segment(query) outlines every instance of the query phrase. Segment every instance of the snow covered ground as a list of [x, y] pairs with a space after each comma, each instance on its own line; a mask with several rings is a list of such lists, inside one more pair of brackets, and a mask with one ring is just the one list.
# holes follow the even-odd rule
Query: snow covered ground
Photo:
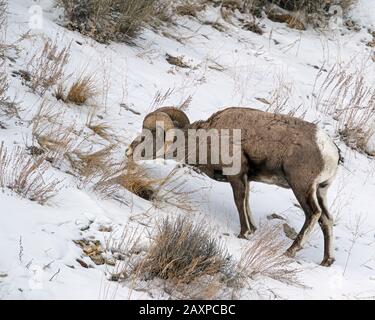
[[[11, 0], [8, 9], [7, 43], [16, 43], [18, 49], [9, 49], [6, 67], [10, 82], [8, 94], [19, 102], [21, 119], [1, 117], [0, 137], [10, 151], [15, 145], [25, 148], [32, 143], [32, 120], [43, 102], [64, 113], [65, 124], [73, 123], [78, 130], [85, 127], [88, 117], [94, 112], [94, 122], [106, 123], [117, 138], [117, 158], [123, 157], [126, 147], [140, 130], [143, 118], [152, 107], [155, 96], [173, 89], [162, 105], [179, 105], [191, 95], [192, 100], [186, 112], [192, 121], [205, 118], [225, 106], [247, 106], [265, 110], [268, 106], [261, 101], [277, 96], [281, 100], [288, 97], [283, 113], [298, 109], [297, 115], [305, 114], [305, 120], [314, 121], [332, 135], [334, 131], [334, 120], [320, 112], [313, 94], [318, 86], [315, 82], [320, 69], [328, 69], [338, 62], [352, 62], [353, 69], [374, 52], [365, 44], [373, 39], [367, 29], [375, 30], [375, 1], [360, 0], [352, 15], [355, 22], [362, 27], [360, 31], [352, 31], [342, 26], [335, 30], [322, 32], [312, 30], [298, 31], [264, 18], [260, 23], [265, 34], [259, 35], [219, 20], [226, 30], [219, 31], [206, 22], [215, 22], [219, 17], [218, 9], [212, 8], [200, 14], [198, 19], [181, 17], [175, 27], [158, 32], [146, 29], [136, 41], [137, 46], [118, 44], [103, 45], [60, 26], [62, 12], [49, 0]], [[73, 241], [91, 237], [105, 243], [111, 233], [99, 231], [105, 226], [115, 233], [127, 228], [151, 228], [162, 214], [177, 214], [175, 207], [154, 208], [149, 202], [127, 193], [128, 203], [123, 205], [114, 200], [103, 200], [87, 188], [77, 188], [78, 180], [64, 171], [51, 167], [48, 172], [52, 175], [64, 179], [57, 196], [43, 206], [8, 192], [0, 193], [0, 299], [134, 299], [169, 298], [161, 289], [155, 289], [152, 294], [107, 281], [108, 266], [81, 267], [76, 258], [94, 266]], [[346, 159], [329, 194], [332, 212], [335, 216], [334, 239], [336, 262], [331, 268], [319, 267], [323, 251], [323, 236], [317, 226], [305, 248], [296, 256], [295, 266], [301, 270], [299, 277], [305, 287], [289, 285], [261, 277], [251, 282], [241, 295], [243, 299], [349, 299], [375, 298], [375, 160], [352, 150], [336, 139]], [[54, 98], [52, 89], [42, 97], [31, 92], [18, 76], [11, 77], [13, 71], [24, 70], [34, 53], [40, 51], [48, 37], [60, 47], [70, 46], [70, 56], [65, 73], [67, 85], [73, 83], [82, 73], [93, 74], [101, 93], [87, 106], [68, 105]], [[197, 221], [205, 220], [218, 238], [222, 239], [235, 259], [239, 258], [248, 241], [238, 239], [239, 221], [229, 185], [193, 174], [186, 176], [185, 188], [196, 191], [191, 197], [199, 210], [189, 213]], [[299, 230], [304, 220], [303, 212], [294, 205], [296, 201], [291, 191], [254, 183], [251, 194], [251, 208], [258, 224], [268, 224], [267, 216], [276, 213], [286, 218], [289, 225]], [[43, 29], [29, 29], [30, 16], [29, 8], [34, 5], [43, 7]], [[86, 150], [96, 151], [109, 143], [96, 136], [86, 135]], [[173, 163], [154, 161], [148, 167], [160, 175], [173, 169]], [[191, 68], [179, 68], [166, 63], [166, 54], [181, 56]], [[364, 73], [369, 85], [375, 85], [375, 62], [368, 59]], [[124, 108], [123, 104], [137, 111], [138, 115]]]

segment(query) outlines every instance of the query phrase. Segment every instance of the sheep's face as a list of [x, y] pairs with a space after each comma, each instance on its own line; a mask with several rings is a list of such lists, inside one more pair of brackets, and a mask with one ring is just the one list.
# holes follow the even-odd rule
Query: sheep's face
[[135, 160], [133, 161], [152, 159], [163, 157], [165, 157], [169, 151], [171, 146], [176, 140], [174, 135], [178, 134], [180, 138], [179, 141], [184, 141], [184, 134], [179, 130], [175, 130], [184, 128], [190, 124], [189, 120], [185, 113], [179, 109], [174, 107], [163, 107], [147, 115], [144, 119], [142, 127], [143, 127], [142, 133], [131, 143], [126, 151], [126, 154], [129, 160]]
[[162, 157], [166, 147], [164, 131], [146, 129], [144, 128], [141, 134], [134, 139], [129, 146], [126, 151], [126, 155], [128, 159], [134, 161], [155, 159], [159, 157]]

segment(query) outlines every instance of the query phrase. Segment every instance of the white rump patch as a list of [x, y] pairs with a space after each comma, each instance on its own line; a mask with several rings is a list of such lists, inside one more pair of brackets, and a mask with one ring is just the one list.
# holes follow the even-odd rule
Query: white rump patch
[[326, 181], [331, 180], [336, 174], [337, 169], [339, 160], [339, 153], [338, 149], [329, 136], [322, 129], [317, 129], [316, 136], [316, 141], [320, 151], [322, 155], [324, 167], [322, 171], [318, 177], [316, 182], [319, 184]]

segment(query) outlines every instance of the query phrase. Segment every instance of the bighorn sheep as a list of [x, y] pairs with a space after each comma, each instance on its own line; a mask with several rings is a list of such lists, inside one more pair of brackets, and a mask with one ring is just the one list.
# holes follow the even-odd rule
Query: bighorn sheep
[[[148, 114], [144, 119], [143, 128], [151, 130], [155, 135], [156, 123], [162, 120], [166, 130], [173, 128], [182, 128], [186, 133], [188, 129], [241, 129], [241, 168], [239, 174], [224, 176], [222, 164], [195, 164], [199, 169], [213, 179], [230, 183], [233, 190], [234, 198], [238, 210], [241, 227], [239, 237], [244, 238], [256, 230], [249, 206], [249, 182], [253, 181], [266, 183], [292, 189], [305, 214], [305, 222], [300, 232], [286, 254], [290, 256], [295, 256], [296, 252], [302, 248], [314, 226], [318, 221], [324, 236], [324, 258], [321, 265], [329, 266], [334, 262], [332, 238], [332, 218], [328, 210], [327, 199], [327, 191], [335, 176], [339, 164], [340, 156], [339, 150], [332, 140], [314, 124], [289, 116], [270, 113], [248, 108], [231, 107], [215, 113], [207, 121], [198, 121], [191, 124], [186, 114], [177, 108], [165, 107]], [[135, 139], [126, 151], [128, 158], [133, 158], [135, 148], [139, 145], [140, 139]]]

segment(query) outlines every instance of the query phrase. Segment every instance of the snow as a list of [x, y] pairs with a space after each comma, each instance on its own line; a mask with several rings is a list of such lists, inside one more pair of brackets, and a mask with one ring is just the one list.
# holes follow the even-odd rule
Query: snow
[[[19, 78], [9, 76], [13, 70], [24, 70], [31, 56], [42, 48], [44, 39], [56, 40], [60, 48], [70, 45], [71, 54], [65, 74], [69, 85], [84, 72], [94, 74], [98, 85], [104, 93], [95, 98], [95, 121], [107, 123], [118, 138], [116, 157], [122, 158], [127, 146], [140, 130], [142, 119], [150, 109], [155, 95], [174, 89], [162, 105], [178, 105], [191, 95], [192, 101], [187, 111], [190, 120], [204, 119], [223, 107], [239, 105], [264, 109], [268, 106], [255, 98], [270, 99], [275, 88], [284, 88], [289, 98], [283, 113], [302, 105], [298, 115], [306, 111], [305, 120], [318, 122], [323, 129], [332, 134], [335, 122], [315, 108], [312, 94], [319, 67], [327, 69], [338, 61], [346, 62], [368, 56], [372, 49], [364, 45], [372, 39], [367, 30], [375, 25], [375, 1], [361, 0], [352, 12], [353, 19], [365, 27], [358, 32], [343, 29], [321, 32], [310, 29], [303, 32], [290, 29], [283, 25], [262, 19], [265, 33], [261, 36], [219, 20], [227, 28], [227, 32], [221, 32], [192, 18], [179, 18], [178, 25], [167, 30], [174, 38], [146, 29], [136, 41], [137, 46], [118, 44], [103, 45], [62, 27], [59, 23], [61, 12], [56, 9], [52, 1], [13, 0], [9, 2], [8, 43], [17, 43], [19, 50], [8, 52], [16, 61], [6, 60], [10, 83], [9, 96], [15, 96], [22, 109], [21, 120], [1, 118], [7, 128], [0, 131], [2, 141], [9, 147], [31, 145], [32, 131], [30, 124], [44, 98], [57, 109], [64, 110], [64, 119], [82, 128], [91, 112], [92, 106], [79, 107], [58, 102], [49, 90], [43, 98], [30, 92]], [[85, 188], [78, 188], [76, 179], [63, 171], [51, 168], [50, 172], [64, 179], [62, 191], [47, 205], [43, 206], [9, 193], [0, 193], [0, 299], [132, 299], [169, 298], [161, 289], [154, 290], [153, 295], [108, 281], [108, 267], [82, 268], [76, 258], [92, 264], [73, 240], [92, 237], [104, 243], [110, 235], [98, 230], [101, 225], [112, 226], [115, 235], [127, 228], [151, 229], [162, 215], [177, 214], [175, 208], [166, 206], [158, 209], [145, 200], [129, 194], [127, 205], [113, 200], [104, 200]], [[323, 252], [323, 237], [317, 226], [305, 248], [297, 255], [295, 264], [301, 271], [299, 276], [305, 287], [291, 286], [266, 278], [261, 278], [243, 291], [241, 299], [272, 299], [269, 289], [280, 299], [343, 299], [370, 298], [375, 296], [375, 196], [375, 171], [374, 160], [349, 149], [336, 139], [345, 155], [345, 164], [341, 166], [336, 180], [329, 193], [332, 213], [337, 218], [334, 229], [336, 261], [331, 268], [319, 267]], [[222, 239], [235, 259], [239, 258], [247, 242], [236, 237], [239, 231], [238, 215], [233, 201], [231, 187], [187, 171], [183, 173], [186, 190], [199, 190], [190, 196], [199, 209], [189, 214], [197, 221], [205, 220], [218, 238]], [[253, 183], [251, 187], [251, 209], [258, 225], [267, 223], [266, 217], [273, 213], [282, 214], [297, 231], [303, 225], [304, 217], [291, 191], [271, 186]], [[29, 8], [36, 3], [44, 9], [43, 29], [29, 30]], [[174, 162], [154, 160], [143, 165], [156, 175], [163, 176], [173, 169]], [[182, 57], [193, 69], [174, 68], [165, 61], [166, 53]], [[216, 21], [218, 14], [217, 9], [211, 8], [199, 16], [201, 21]], [[375, 62], [366, 68], [366, 79], [373, 85], [375, 78]], [[97, 150], [104, 142], [97, 137], [87, 141], [87, 149]], [[140, 116], [121, 108], [121, 102], [140, 112]], [[147, 241], [146, 230], [141, 240]]]

